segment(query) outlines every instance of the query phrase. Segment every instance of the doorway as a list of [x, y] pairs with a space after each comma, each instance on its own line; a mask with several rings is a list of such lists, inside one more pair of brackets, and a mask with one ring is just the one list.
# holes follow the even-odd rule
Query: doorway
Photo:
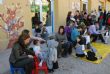
[[87, 7], [86, 4], [83, 4], [83, 11], [84, 11], [88, 10], [85, 8]]
[[32, 13], [35, 13], [33, 14], [38, 13], [38, 20], [44, 23], [42, 24], [45, 25], [47, 29], [47, 30], [49, 33], [50, 34], [54, 32], [54, 0], [30, 0], [32, 1], [31, 8]]
[[88, 12], [88, 0], [82, 0], [83, 10], [84, 11]]
[[89, 12], [88, 11], [88, 3], [83, 3], [83, 11]]

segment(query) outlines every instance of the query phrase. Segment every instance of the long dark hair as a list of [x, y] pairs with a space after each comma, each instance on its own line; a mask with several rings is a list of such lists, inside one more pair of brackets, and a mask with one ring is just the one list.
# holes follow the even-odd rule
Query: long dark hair
[[69, 10], [67, 17], [71, 17], [72, 12], [70, 11]]
[[29, 30], [26, 29], [22, 31], [21, 35], [25, 36], [23, 35], [29, 35]]
[[63, 35], [65, 34], [64, 27], [64, 26], [60, 26], [58, 32], [60, 34], [61, 34], [60, 31], [60, 29], [64, 29], [63, 30], [62, 36]]
[[78, 42], [80, 45], [85, 45], [86, 44], [86, 40], [85, 37], [79, 36], [77, 37], [81, 40]]
[[69, 10], [66, 20], [66, 24], [68, 24], [70, 20], [72, 12], [70, 11]]
[[18, 39], [18, 43], [20, 44], [22, 48], [25, 48], [26, 46], [24, 41], [29, 38], [30, 38], [30, 35], [28, 34], [26, 35], [20, 35]]

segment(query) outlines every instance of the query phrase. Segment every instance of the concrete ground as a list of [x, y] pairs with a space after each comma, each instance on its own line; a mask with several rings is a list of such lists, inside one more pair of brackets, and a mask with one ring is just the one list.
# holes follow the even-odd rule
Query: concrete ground
[[[104, 60], [103, 61], [101, 64], [94, 64], [86, 62], [83, 61], [77, 58], [72, 56], [68, 56], [67, 58], [62, 58], [58, 59], [59, 65], [59, 69], [55, 70], [56, 71], [52, 74], [110, 74], [110, 55]], [[11, 49], [9, 49], [4, 52], [0, 53], [0, 74], [10, 74], [9, 69], [9, 65], [8, 60]]]
[[[70, 56], [66, 57], [68, 58], [62, 58], [58, 59], [59, 65], [59, 69], [55, 70], [52, 74], [110, 74], [110, 55], [108, 55], [108, 57], [104, 59], [102, 63], [100, 64], [94, 64], [87, 62], [85, 62], [81, 60], [78, 58], [74, 57], [72, 55]], [[10, 74], [9, 61], [8, 61], [11, 50], [12, 49], [8, 49], [3, 52], [0, 52], [0, 74]], [[110, 39], [109, 42], [110, 44]], [[73, 52], [74, 54], [74, 51]]]

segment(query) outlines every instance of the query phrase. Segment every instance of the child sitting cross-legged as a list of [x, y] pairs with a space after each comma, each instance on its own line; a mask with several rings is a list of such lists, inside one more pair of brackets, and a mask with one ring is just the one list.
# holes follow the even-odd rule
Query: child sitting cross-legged
[[77, 49], [75, 49], [76, 53], [76, 56], [79, 57], [83, 57], [87, 56], [87, 52], [85, 50], [85, 38], [81, 36], [78, 36], [77, 39], [77, 44], [75, 48]]
[[40, 41], [36, 40], [33, 41], [34, 47], [33, 45], [33, 50], [35, 53], [35, 54], [40, 60], [39, 66], [42, 66], [43, 61], [46, 59], [46, 52], [42, 50], [41, 49], [40, 45]]
[[89, 50], [87, 52], [85, 46], [87, 42], [86, 41], [85, 37], [79, 36], [77, 39], [76, 53], [76, 56], [79, 57], [85, 57], [85, 55], [87, 59], [91, 61], [96, 61], [98, 59], [102, 59], [101, 55], [100, 55], [94, 47], [90, 44], [89, 45]]

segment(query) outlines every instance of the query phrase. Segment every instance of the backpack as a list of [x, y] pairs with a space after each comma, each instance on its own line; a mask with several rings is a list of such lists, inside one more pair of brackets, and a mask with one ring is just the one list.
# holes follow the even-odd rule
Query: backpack
[[110, 17], [108, 17], [107, 24], [110, 24]]
[[97, 57], [95, 57], [95, 53], [90, 51], [88, 51], [87, 54], [89, 56], [86, 56], [87, 60], [94, 61], [98, 60], [97, 59]]
[[100, 16], [99, 19], [102, 20], [103, 18], [103, 16]]

